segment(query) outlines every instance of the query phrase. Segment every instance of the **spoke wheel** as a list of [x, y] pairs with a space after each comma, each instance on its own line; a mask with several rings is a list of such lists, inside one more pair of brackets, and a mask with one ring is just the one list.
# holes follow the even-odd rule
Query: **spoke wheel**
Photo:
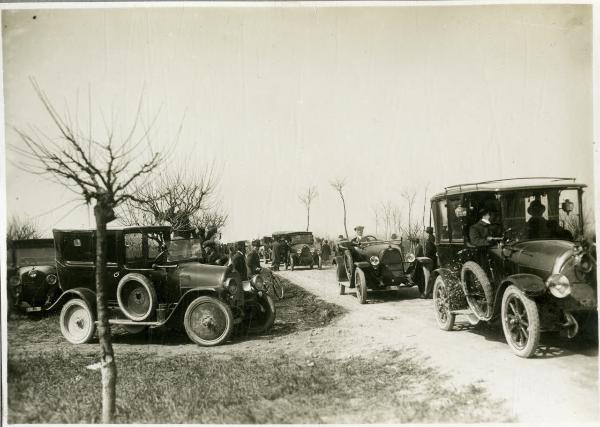
[[290, 260], [290, 267], [291, 271], [294, 271], [295, 267], [295, 263], [293, 255]]
[[463, 266], [461, 272], [461, 280], [464, 292], [469, 306], [475, 316], [480, 320], [488, 320], [492, 317], [493, 311], [493, 293], [491, 284], [487, 275], [481, 266], [474, 262], [468, 261]]
[[84, 300], [80, 299], [71, 299], [62, 308], [59, 320], [61, 331], [66, 340], [73, 344], [81, 344], [89, 342], [92, 338], [95, 332], [95, 318], [91, 310]]
[[189, 338], [194, 342], [203, 346], [213, 346], [218, 345], [226, 341], [233, 331], [233, 315], [230, 307], [223, 302], [215, 298], [207, 296], [201, 296], [192, 301], [186, 310], [184, 317], [184, 327]]
[[283, 286], [278, 278], [272, 274], [271, 277], [271, 287], [274, 295], [279, 299], [283, 299], [284, 295], [284, 290]]
[[433, 299], [437, 323], [439, 327], [443, 330], [449, 331], [453, 329], [456, 314], [451, 313], [449, 303], [449, 295], [447, 287], [441, 276], [438, 276], [435, 281], [433, 292]]
[[247, 304], [244, 322], [248, 333], [257, 334], [268, 331], [274, 324], [276, 310], [272, 299], [269, 295], [265, 295], [262, 297], [257, 297], [258, 299], [251, 303]]
[[366, 281], [364, 273], [361, 268], [356, 268], [355, 277], [355, 283], [356, 293], [358, 300], [360, 304], [365, 304], [367, 301], [367, 290]]
[[506, 289], [502, 299], [502, 307], [501, 312], [503, 331], [508, 344], [512, 351], [518, 356], [528, 358], [533, 355], [539, 343], [540, 335], [540, 325], [538, 308], [535, 301], [525, 295], [520, 289], [512, 285]]

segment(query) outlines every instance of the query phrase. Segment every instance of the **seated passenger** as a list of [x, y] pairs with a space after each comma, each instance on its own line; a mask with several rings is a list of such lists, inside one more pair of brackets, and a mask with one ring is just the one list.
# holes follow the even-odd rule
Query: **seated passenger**
[[488, 247], [493, 239], [490, 235], [489, 231], [490, 221], [490, 212], [485, 209], [481, 209], [479, 213], [480, 219], [479, 221], [471, 226], [469, 230], [469, 243], [474, 246], [480, 248], [484, 248]]
[[527, 222], [528, 230], [528, 238], [532, 239], [543, 238], [547, 237], [548, 233], [547, 220], [543, 216], [546, 208], [537, 197], [536, 199], [531, 202], [529, 207], [528, 207], [527, 211], [531, 217]]
[[548, 237], [562, 239], [572, 241], [573, 239], [573, 234], [568, 230], [560, 226], [558, 220], [549, 220], [547, 223], [548, 233]]

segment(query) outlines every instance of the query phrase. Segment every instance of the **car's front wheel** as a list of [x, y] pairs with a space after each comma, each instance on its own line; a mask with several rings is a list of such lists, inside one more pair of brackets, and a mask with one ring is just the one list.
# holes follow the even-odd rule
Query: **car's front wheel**
[[441, 276], [438, 276], [435, 281], [433, 292], [433, 300], [437, 322], [440, 329], [447, 331], [452, 330], [455, 320], [455, 314], [450, 311], [449, 298], [449, 292], [446, 284]]
[[62, 308], [59, 319], [61, 331], [66, 340], [73, 344], [81, 344], [89, 342], [94, 335], [96, 327], [95, 324], [95, 317], [92, 311], [88, 305], [83, 299], [76, 298], [68, 301]]
[[184, 317], [184, 328], [189, 338], [194, 342], [202, 346], [213, 346], [218, 345], [226, 341], [230, 336], [233, 330], [234, 323], [233, 315], [230, 307], [220, 300], [209, 296], [200, 296], [191, 302], [187, 308]]
[[320, 256], [318, 256], [318, 269], [321, 270], [322, 268], [322, 257]]
[[272, 299], [269, 295], [264, 295], [263, 297], [259, 297], [256, 301], [249, 303], [246, 309], [246, 317], [244, 323], [247, 333], [258, 334], [268, 331], [274, 324], [276, 311], [274, 303]]
[[356, 293], [358, 300], [360, 304], [365, 304], [367, 301], [367, 290], [366, 281], [364, 273], [361, 268], [357, 267], [355, 271], [355, 283]]
[[510, 285], [503, 294], [501, 312], [502, 324], [505, 337], [510, 348], [517, 356], [528, 358], [534, 354], [538, 346], [540, 337], [540, 328], [539, 313], [536, 302], [524, 294], [520, 289], [513, 285]]
[[290, 262], [290, 267], [291, 271], [294, 271], [295, 267], [295, 264], [294, 257], [291, 257]]

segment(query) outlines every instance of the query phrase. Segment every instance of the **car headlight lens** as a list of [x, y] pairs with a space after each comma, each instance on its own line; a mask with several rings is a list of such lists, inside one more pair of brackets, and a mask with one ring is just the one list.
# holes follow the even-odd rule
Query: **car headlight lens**
[[416, 259], [415, 255], [412, 253], [408, 253], [406, 256], [406, 261], [410, 263], [414, 262]]
[[581, 272], [585, 273], [589, 273], [593, 270], [595, 263], [592, 257], [588, 254], [583, 254], [581, 255], [576, 257], [576, 268], [580, 270]]
[[371, 264], [371, 265], [375, 266], [379, 265], [380, 261], [378, 257], [376, 256], [371, 256], [369, 260]]
[[35, 278], [37, 276], [37, 272], [36, 270], [32, 270], [29, 272], [29, 276], [32, 278]]
[[18, 284], [19, 286], [20, 281], [18, 276], [11, 276], [9, 280], [9, 285], [12, 287], [16, 287]]
[[46, 278], [47, 283], [51, 285], [53, 285], [57, 283], [57, 276], [53, 274], [49, 274]]
[[256, 289], [260, 290], [264, 289], [264, 282], [263, 278], [260, 275], [256, 275], [252, 277], [251, 282], [252, 284]]
[[571, 294], [571, 285], [568, 279], [565, 275], [561, 274], [553, 274], [546, 280], [546, 284], [551, 294], [558, 298], [563, 298]]

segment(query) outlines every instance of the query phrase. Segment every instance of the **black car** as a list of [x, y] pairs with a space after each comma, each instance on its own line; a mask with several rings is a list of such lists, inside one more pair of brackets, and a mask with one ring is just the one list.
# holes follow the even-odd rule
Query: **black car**
[[13, 307], [26, 312], [41, 312], [48, 308], [59, 296], [61, 292], [55, 265], [55, 251], [53, 239], [28, 239], [11, 241], [8, 245], [8, 289], [9, 307]]
[[358, 300], [361, 304], [366, 304], [369, 290], [397, 290], [403, 287], [418, 286], [420, 293], [424, 294], [430, 271], [433, 264], [431, 260], [421, 257], [417, 258], [414, 254], [404, 252], [399, 241], [382, 241], [373, 236], [364, 236], [359, 243], [347, 240], [338, 244], [344, 255], [337, 257], [337, 276], [341, 294], [345, 294], [345, 287], [356, 288]]
[[322, 267], [322, 260], [320, 254], [320, 252], [316, 246], [312, 232], [308, 231], [289, 231], [285, 232], [279, 232], [273, 233], [273, 239], [278, 240], [282, 238], [287, 241], [289, 246], [288, 259], [283, 261], [293, 270], [300, 266], [306, 266], [311, 269], [316, 265], [320, 270]]
[[[584, 186], [573, 179], [555, 178], [536, 179], [520, 178], [458, 185], [449, 187], [431, 199], [435, 229], [439, 268], [432, 273], [428, 288], [432, 287], [436, 317], [441, 329], [452, 330], [456, 315], [467, 314], [472, 323], [500, 320], [508, 345], [515, 354], [522, 357], [534, 356], [542, 331], [561, 331], [567, 338], [575, 337], [581, 326], [597, 316], [596, 252], [594, 243], [584, 238], [582, 200]], [[490, 224], [486, 226], [490, 237], [487, 247], [473, 240], [478, 235], [472, 232], [482, 215]]]
[[[107, 230], [107, 273], [105, 287], [111, 324], [121, 325], [132, 333], [140, 332], [148, 327], [183, 326], [189, 338], [198, 345], [211, 346], [221, 344], [230, 337], [236, 325], [250, 332], [262, 332], [271, 327], [275, 316], [275, 308], [270, 296], [264, 291], [261, 277], [256, 276], [250, 281], [242, 282], [238, 273], [230, 267], [200, 264], [201, 242], [196, 239], [171, 239], [170, 227], [148, 226], [144, 227], [129, 227]], [[96, 235], [94, 230], [54, 230], [57, 253], [56, 258], [59, 279], [64, 293], [53, 306], [61, 306], [60, 325], [64, 337], [73, 344], [87, 343], [94, 334], [96, 316], [95, 257]]]

